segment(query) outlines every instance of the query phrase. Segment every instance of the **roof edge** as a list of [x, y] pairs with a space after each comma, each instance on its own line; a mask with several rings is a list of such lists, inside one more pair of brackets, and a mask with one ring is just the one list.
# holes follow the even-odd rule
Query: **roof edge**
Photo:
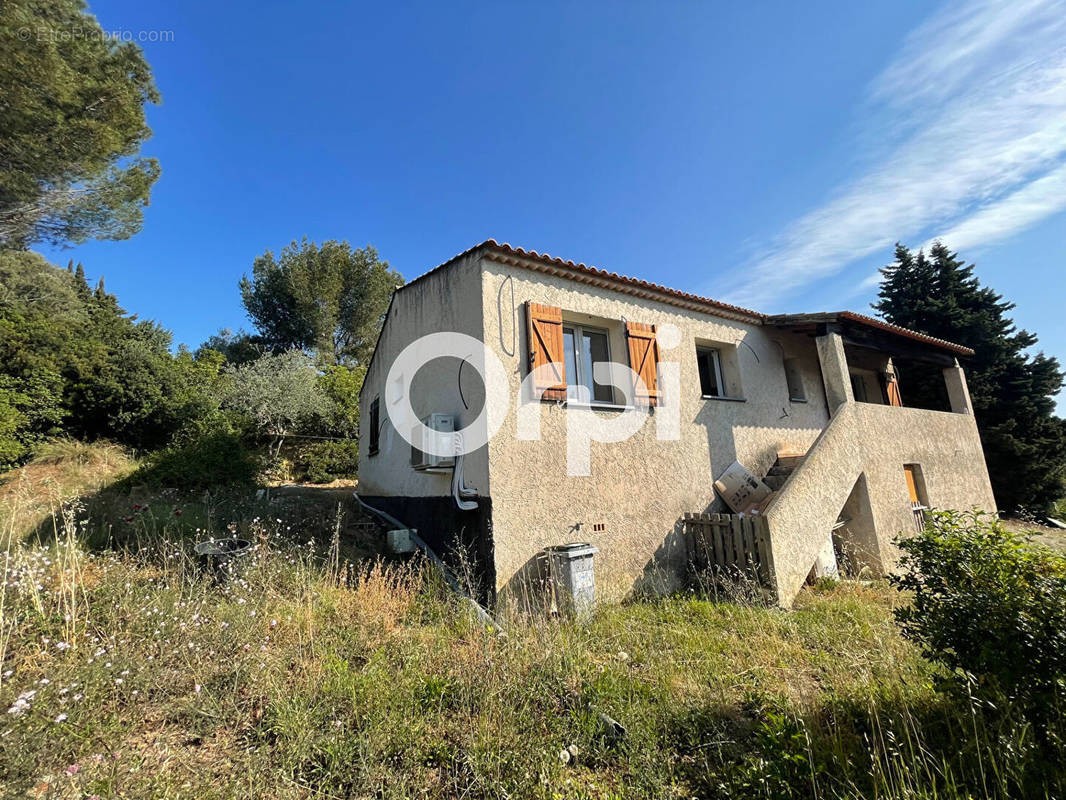
[[806, 322], [811, 323], [823, 323], [844, 320], [874, 328], [891, 333], [965, 356], [974, 356], [974, 349], [917, 331], [899, 326], [877, 318], [851, 311], [844, 311], [770, 315], [765, 317], [765, 324], [776, 326], [787, 326]]

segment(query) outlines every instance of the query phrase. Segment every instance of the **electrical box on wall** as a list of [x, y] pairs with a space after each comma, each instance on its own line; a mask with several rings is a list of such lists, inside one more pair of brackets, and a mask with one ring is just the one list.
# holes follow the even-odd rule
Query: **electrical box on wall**
[[[453, 414], [434, 413], [422, 419], [422, 426], [415, 426], [412, 431], [411, 466], [417, 470], [434, 470], [450, 468], [454, 465], [454, 455], [440, 456], [427, 451], [447, 452], [451, 453], [455, 428], [455, 419]], [[432, 437], [434, 443], [431, 447], [425, 437]]]

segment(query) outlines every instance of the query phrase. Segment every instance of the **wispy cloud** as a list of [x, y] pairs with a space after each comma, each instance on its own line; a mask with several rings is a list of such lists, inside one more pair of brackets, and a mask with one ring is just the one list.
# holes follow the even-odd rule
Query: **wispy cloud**
[[954, 248], [971, 247], [1005, 238], [1066, 207], [1066, 0], [1021, 0], [999, 4], [985, 0], [949, 5], [909, 35], [897, 57], [870, 86], [866, 114], [890, 142], [877, 148], [882, 155], [854, 181], [839, 188], [826, 203], [793, 222], [766, 250], [756, 255], [744, 278], [727, 296], [734, 302], [762, 307], [773, 306], [790, 292], [837, 273], [873, 253], [887, 253], [895, 241], [937, 236]]

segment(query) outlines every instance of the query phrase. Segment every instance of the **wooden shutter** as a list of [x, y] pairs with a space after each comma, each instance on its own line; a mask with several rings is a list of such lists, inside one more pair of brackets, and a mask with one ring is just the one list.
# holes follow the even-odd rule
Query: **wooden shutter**
[[904, 470], [910, 498], [912, 505], [920, 503], [916, 480], [914, 467], [910, 465], [905, 465]]
[[641, 323], [626, 322], [626, 332], [629, 358], [631, 369], [641, 377], [644, 383], [644, 393], [638, 386], [635, 401], [638, 405], [659, 405], [661, 396], [657, 381], [657, 366], [659, 359], [659, 351], [657, 343], [655, 326]]
[[903, 405], [899, 389], [899, 385], [895, 375], [889, 373], [886, 377], [886, 392], [888, 399], [889, 405], [893, 406], [902, 407]]
[[548, 364], [554, 364], [549, 378], [536, 380], [534, 388], [543, 400], [562, 401], [566, 399], [566, 382], [561, 308], [527, 302], [526, 307], [529, 368], [531, 371]]

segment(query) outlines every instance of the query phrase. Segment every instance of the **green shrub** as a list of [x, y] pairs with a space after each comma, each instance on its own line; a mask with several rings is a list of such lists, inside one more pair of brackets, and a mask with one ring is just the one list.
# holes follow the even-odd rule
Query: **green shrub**
[[321, 441], [302, 446], [295, 453], [293, 459], [293, 472], [297, 480], [313, 483], [326, 483], [341, 478], [355, 478], [358, 467], [358, 440], [350, 440], [339, 440]]
[[965, 677], [990, 698], [1005, 697], [1015, 702], [1030, 718], [1039, 721], [1054, 713], [1066, 687], [1066, 558], [1007, 531], [996, 518], [981, 512], [945, 512], [933, 512], [923, 533], [900, 541], [902, 574], [892, 577], [893, 584], [912, 595], [910, 604], [896, 610], [896, 618], [904, 636], [920, 645], [926, 657], [947, 667], [957, 677]]
[[144, 483], [151, 486], [190, 489], [214, 489], [222, 487], [253, 485], [261, 467], [260, 460], [246, 445], [240, 436], [227, 431], [215, 431], [188, 439], [157, 452], [127, 480], [132, 484]]

